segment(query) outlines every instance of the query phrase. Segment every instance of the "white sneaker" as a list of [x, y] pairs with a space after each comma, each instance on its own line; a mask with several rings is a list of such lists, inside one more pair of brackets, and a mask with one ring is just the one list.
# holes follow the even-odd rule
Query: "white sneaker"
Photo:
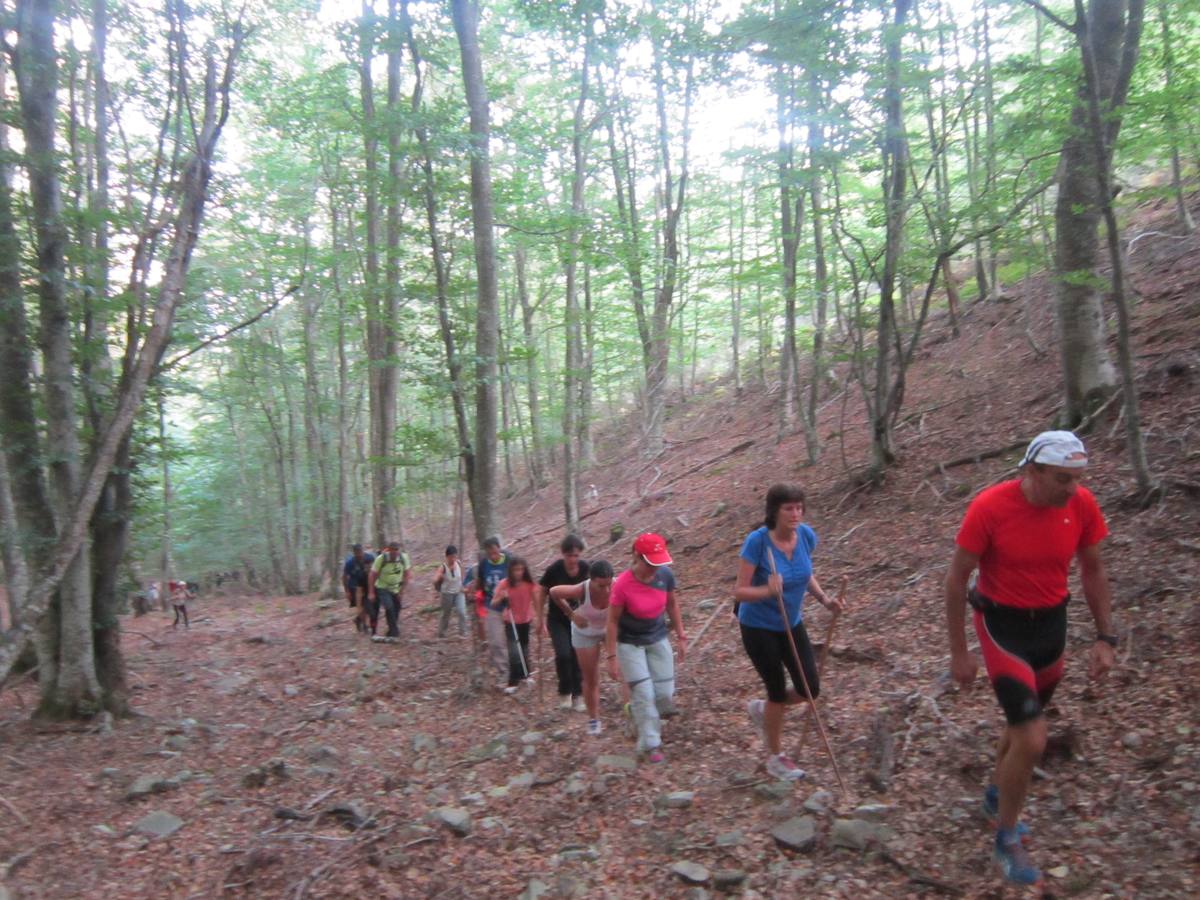
[[573, 702], [572, 697], [569, 695], [563, 695], [558, 706], [562, 709], [569, 710], [573, 708]]
[[507, 685], [503, 688], [503, 692], [508, 695], [512, 695], [517, 693], [519, 686], [515, 685]]
[[602, 722], [598, 719], [590, 719], [587, 724], [587, 733], [594, 736], [602, 733]]
[[750, 700], [747, 706], [747, 712], [752, 723], [757, 730], [765, 745], [766, 742], [765, 723], [765, 702], [760, 699]]
[[785, 754], [781, 753], [769, 757], [766, 764], [766, 770], [770, 776], [787, 781], [792, 781], [803, 779], [806, 774], [804, 770], [800, 768], [789, 758]]
[[573, 698], [572, 705], [573, 710], [577, 712], [587, 712], [587, 706], [582, 696]]

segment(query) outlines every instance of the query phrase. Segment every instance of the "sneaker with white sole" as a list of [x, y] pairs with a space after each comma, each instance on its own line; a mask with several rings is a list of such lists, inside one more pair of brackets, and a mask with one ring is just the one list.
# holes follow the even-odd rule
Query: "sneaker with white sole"
[[747, 712], [752, 723], [758, 732], [760, 737], [765, 745], [767, 741], [765, 729], [765, 702], [760, 699], [750, 700], [747, 706]]
[[571, 695], [562, 695], [559, 705], [560, 709], [569, 710], [573, 708], [573, 701]]
[[1007, 881], [1018, 884], [1033, 885], [1041, 882], [1041, 873], [1033, 863], [1021, 840], [1015, 833], [1002, 829], [997, 831], [993, 855]]
[[[983, 800], [981, 804], [981, 811], [986, 821], [993, 827], [998, 827], [999, 805], [999, 795], [998, 786], [990, 783], [985, 789]], [[1027, 842], [1031, 836], [1029, 827], [1023, 822], [1018, 821], [1016, 827], [1016, 835], [1023, 841]]]
[[585, 702], [581, 695], [572, 699], [572, 709], [577, 712], [587, 712], [587, 707]]
[[594, 736], [602, 733], [602, 722], [598, 719], [590, 719], [587, 724], [587, 734]]
[[780, 753], [769, 757], [766, 764], [768, 774], [781, 780], [792, 781], [803, 779], [806, 773], [784, 754]]

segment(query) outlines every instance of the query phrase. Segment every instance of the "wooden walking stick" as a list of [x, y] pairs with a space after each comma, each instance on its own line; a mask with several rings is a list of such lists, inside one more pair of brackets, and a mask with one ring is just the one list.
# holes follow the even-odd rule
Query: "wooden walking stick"
[[[838, 622], [844, 605], [845, 595], [848, 583], [848, 576], [843, 576], [839, 589], [839, 606], [833, 612], [817, 666], [818, 676], [823, 678], [826, 666], [826, 661], [830, 651]], [[806, 741], [809, 721], [807, 714], [802, 724], [799, 742], [799, 748], [803, 748]], [[815, 702], [811, 707], [815, 711]]]
[[[784, 630], [805, 690], [805, 694], [814, 717], [823, 742], [830, 759], [843, 796], [847, 797], [848, 793], [833, 751], [810, 689], [792, 632], [788, 618], [782, 590], [778, 590], [775, 594], [784, 626]], [[778, 576], [773, 550], [768, 545], [767, 553], [772, 576]]]
[[722, 600], [714, 610], [709, 618], [690, 643], [691, 647], [688, 653], [688, 659], [694, 659], [697, 651], [698, 646], [705, 633], [713, 623], [728, 601]]

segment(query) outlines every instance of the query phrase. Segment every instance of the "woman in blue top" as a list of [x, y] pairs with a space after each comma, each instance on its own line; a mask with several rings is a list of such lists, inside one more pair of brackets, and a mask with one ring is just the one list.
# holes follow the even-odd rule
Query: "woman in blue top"
[[[765, 524], [749, 534], [742, 545], [735, 591], [743, 645], [767, 690], [767, 700], [753, 699], [747, 708], [751, 719], [760, 732], [769, 754], [766, 765], [769, 775], [793, 781], [806, 774], [781, 749], [781, 728], [785, 707], [805, 702], [804, 682], [806, 678], [814, 700], [819, 692], [819, 680], [812, 647], [802, 621], [801, 607], [806, 591], [829, 609], [841, 609], [841, 601], [827, 596], [813, 574], [811, 555], [818, 541], [813, 529], [803, 522], [806, 501], [802, 490], [794, 485], [776, 484], [766, 494]], [[803, 667], [803, 680], [790, 648], [787, 633], [790, 627]], [[776, 594], [782, 592], [788, 620], [782, 618]], [[773, 555], [777, 574], [773, 574], [768, 552]], [[785, 680], [785, 668], [793, 684], [789, 690]]]

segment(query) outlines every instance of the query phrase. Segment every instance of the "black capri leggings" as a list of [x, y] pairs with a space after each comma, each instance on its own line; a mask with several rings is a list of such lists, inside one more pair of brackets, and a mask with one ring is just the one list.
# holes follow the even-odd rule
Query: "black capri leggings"
[[[804, 684], [789, 645], [786, 632], [740, 625], [742, 642], [747, 654], [767, 689], [767, 695], [770, 702], [782, 703], [787, 701], [787, 687], [784, 675], [785, 667], [797, 694], [805, 696]], [[803, 672], [812, 693], [812, 699], [817, 699], [820, 691], [819, 677], [812, 646], [802, 621], [791, 630], [803, 668]]]

